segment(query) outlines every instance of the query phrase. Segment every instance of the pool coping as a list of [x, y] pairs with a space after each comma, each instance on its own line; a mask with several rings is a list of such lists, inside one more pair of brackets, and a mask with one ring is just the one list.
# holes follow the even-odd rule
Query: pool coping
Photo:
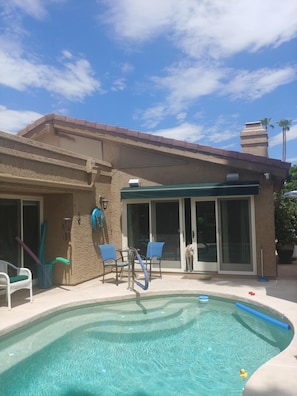
[[123, 282], [118, 286], [109, 282], [102, 284], [100, 279], [95, 279], [76, 286], [63, 286], [45, 290], [34, 289], [34, 301], [31, 305], [20, 295], [13, 295], [13, 307], [10, 312], [2, 303], [0, 309], [1, 320], [0, 325], [0, 336], [11, 332], [31, 322], [55, 312], [80, 305], [91, 304], [98, 302], [111, 301], [141, 297], [171, 294], [208, 294], [217, 297], [229, 298], [264, 308], [279, 314], [289, 322], [294, 331], [294, 336], [289, 346], [279, 354], [268, 361], [249, 377], [245, 385], [243, 396], [259, 395], [292, 396], [296, 394], [297, 384], [297, 336], [296, 332], [297, 326], [297, 280], [272, 280], [266, 283], [251, 279], [230, 279], [213, 277], [209, 279], [189, 279], [179, 275], [163, 275], [163, 279], [153, 279], [148, 290], [144, 291], [138, 287], [133, 291], [127, 288], [127, 282]]

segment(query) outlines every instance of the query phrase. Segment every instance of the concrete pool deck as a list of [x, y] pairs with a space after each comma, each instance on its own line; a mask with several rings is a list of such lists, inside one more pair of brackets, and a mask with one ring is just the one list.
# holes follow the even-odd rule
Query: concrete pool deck
[[[12, 310], [8, 311], [4, 296], [0, 295], [0, 336], [17, 328], [43, 315], [47, 312], [55, 311], [59, 308], [84, 303], [132, 297], [137, 295], [146, 296], [157, 294], [180, 293], [190, 292], [229, 297], [256, 304], [264, 305], [279, 312], [295, 328], [295, 334], [293, 340], [287, 348], [258, 369], [247, 381], [244, 392], [244, 396], [258, 395], [265, 396], [295, 396], [297, 391], [297, 261], [292, 264], [279, 266], [279, 275], [277, 279], [272, 279], [267, 282], [260, 282], [256, 279], [236, 278], [230, 278], [215, 276], [204, 276], [196, 274], [163, 274], [162, 279], [156, 278], [151, 281], [147, 292], [135, 285], [135, 291], [128, 290], [126, 277], [117, 287], [113, 280], [106, 279], [106, 283], [102, 284], [101, 277], [75, 286], [62, 286], [43, 290], [35, 288], [33, 293], [34, 297], [33, 304], [29, 303], [29, 294], [27, 290], [17, 292], [12, 295]], [[251, 291], [254, 295], [249, 294]]]

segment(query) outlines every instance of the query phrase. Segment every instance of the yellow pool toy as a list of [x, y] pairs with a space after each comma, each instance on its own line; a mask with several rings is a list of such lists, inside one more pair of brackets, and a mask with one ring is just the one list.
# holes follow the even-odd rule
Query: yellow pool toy
[[247, 378], [248, 377], [248, 373], [244, 370], [246, 369], [241, 369], [240, 372], [240, 377], [243, 378]]

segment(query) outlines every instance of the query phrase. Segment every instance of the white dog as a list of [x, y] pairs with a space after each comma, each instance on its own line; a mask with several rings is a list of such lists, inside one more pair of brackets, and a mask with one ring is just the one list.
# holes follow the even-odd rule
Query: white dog
[[193, 261], [194, 249], [192, 244], [190, 244], [186, 246], [185, 254], [186, 264], [186, 271], [188, 272], [192, 272], [193, 270]]

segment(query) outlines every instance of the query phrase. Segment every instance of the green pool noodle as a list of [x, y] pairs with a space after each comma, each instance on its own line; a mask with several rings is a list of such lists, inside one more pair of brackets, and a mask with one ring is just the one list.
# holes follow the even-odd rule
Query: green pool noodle
[[56, 257], [51, 263], [61, 262], [62, 263], [66, 265], [70, 265], [70, 260], [67, 259], [62, 257]]

